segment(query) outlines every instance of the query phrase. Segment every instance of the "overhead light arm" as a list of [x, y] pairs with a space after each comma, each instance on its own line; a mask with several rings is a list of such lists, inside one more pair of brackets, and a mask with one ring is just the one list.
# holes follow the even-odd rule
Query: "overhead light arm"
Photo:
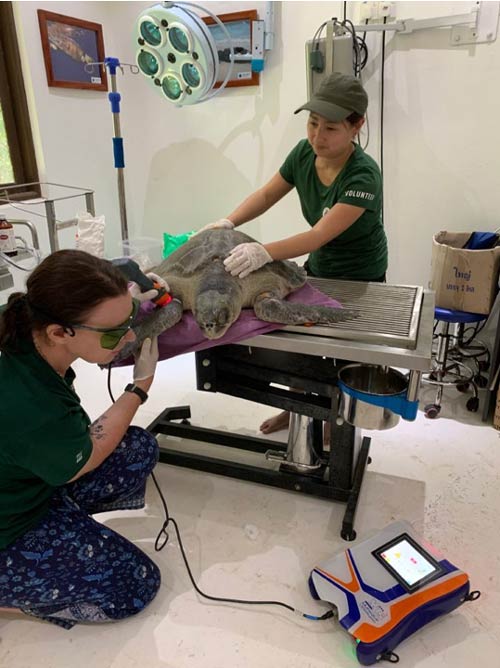
[[359, 24], [354, 26], [355, 30], [360, 32], [379, 31], [390, 31], [402, 34], [410, 34], [418, 30], [424, 30], [447, 27], [452, 27], [450, 43], [454, 46], [492, 42], [496, 40], [500, 10], [500, 2], [494, 1], [476, 2], [476, 6], [469, 12], [464, 14], [437, 17], [426, 19], [404, 19], [391, 22]]

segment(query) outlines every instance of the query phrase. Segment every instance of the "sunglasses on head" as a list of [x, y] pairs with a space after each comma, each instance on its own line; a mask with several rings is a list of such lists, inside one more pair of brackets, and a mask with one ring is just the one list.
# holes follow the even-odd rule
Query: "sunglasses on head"
[[137, 299], [132, 299], [132, 310], [127, 320], [113, 328], [101, 328], [80, 324], [66, 325], [72, 329], [84, 329], [101, 333], [100, 342], [101, 347], [105, 349], [112, 350], [116, 347], [123, 338], [131, 329], [138, 312], [141, 303]]

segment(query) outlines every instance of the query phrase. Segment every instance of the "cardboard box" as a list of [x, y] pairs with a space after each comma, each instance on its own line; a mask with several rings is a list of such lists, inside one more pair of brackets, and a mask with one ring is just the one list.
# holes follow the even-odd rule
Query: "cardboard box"
[[462, 249], [472, 234], [468, 232], [458, 233], [442, 231], [433, 237], [430, 287], [436, 292], [436, 306], [444, 308], [480, 314], [489, 314], [497, 291], [500, 262], [500, 247], [484, 250], [468, 250]]
[[500, 386], [499, 386], [496, 397], [496, 403], [493, 421], [493, 425], [495, 429], [500, 430]]

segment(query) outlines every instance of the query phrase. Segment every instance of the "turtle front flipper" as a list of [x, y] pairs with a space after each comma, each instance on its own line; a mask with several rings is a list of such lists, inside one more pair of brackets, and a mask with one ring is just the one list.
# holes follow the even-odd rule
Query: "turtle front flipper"
[[306, 324], [333, 324], [355, 319], [360, 316], [358, 312], [350, 309], [346, 309], [289, 302], [282, 299], [275, 294], [270, 292], [259, 295], [256, 299], [254, 305], [254, 309], [256, 316], [260, 319], [265, 321], [291, 325]]
[[114, 361], [117, 362], [127, 358], [143, 345], [142, 344], [146, 338], [152, 338], [171, 328], [181, 320], [183, 313], [183, 306], [179, 299], [174, 298], [167, 305], [156, 309], [150, 313], [132, 328], [136, 336], [136, 340], [126, 345], [115, 358]]

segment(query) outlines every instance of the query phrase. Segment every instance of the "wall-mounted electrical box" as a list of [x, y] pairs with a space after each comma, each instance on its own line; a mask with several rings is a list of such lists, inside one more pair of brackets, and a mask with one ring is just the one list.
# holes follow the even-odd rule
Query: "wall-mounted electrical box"
[[333, 72], [340, 72], [346, 74], [354, 74], [353, 61], [353, 46], [352, 35], [345, 31], [334, 33], [333, 28], [327, 25], [327, 34], [325, 38], [315, 38], [306, 42], [306, 59], [307, 89], [308, 99], [316, 91], [322, 80]]

